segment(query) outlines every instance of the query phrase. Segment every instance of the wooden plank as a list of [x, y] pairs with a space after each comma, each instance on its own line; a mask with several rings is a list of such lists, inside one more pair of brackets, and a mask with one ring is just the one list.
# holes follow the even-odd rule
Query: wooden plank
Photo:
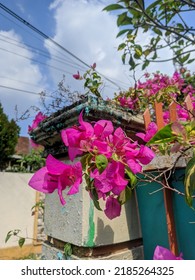
[[[172, 191], [166, 188], [163, 188], [163, 192], [165, 209], [166, 217], [167, 229], [169, 244], [170, 249], [173, 254], [178, 255], [178, 248], [177, 241], [175, 224], [172, 197]], [[155, 106], [156, 122], [159, 130], [165, 126], [164, 120], [163, 117], [163, 107], [162, 103], [159, 103], [155, 102]], [[177, 120], [176, 110], [176, 106], [175, 104], [171, 104], [169, 108], [171, 110], [170, 115], [171, 122]], [[166, 181], [164, 177], [163, 182], [166, 186]]]
[[[178, 254], [178, 247], [177, 240], [175, 223], [173, 207], [172, 194], [172, 190], [170, 190], [166, 188], [164, 188], [163, 191], [164, 201], [166, 217], [167, 228], [169, 245], [170, 249], [173, 254], [177, 256]], [[164, 179], [164, 183], [166, 182]]]
[[177, 121], [177, 104], [174, 102], [172, 102], [169, 106], [170, 120], [170, 122], [174, 122]]
[[145, 128], [147, 130], [148, 127], [151, 121], [150, 112], [148, 108], [147, 108], [144, 113], [143, 115]]
[[156, 123], [158, 128], [159, 129], [163, 128], [165, 124], [164, 123], [163, 114], [162, 103], [155, 102], [154, 106], [155, 108], [156, 119]]
[[188, 94], [184, 101], [187, 109], [189, 112], [189, 117], [191, 120], [195, 118], [195, 110], [194, 112], [192, 101], [190, 95]]

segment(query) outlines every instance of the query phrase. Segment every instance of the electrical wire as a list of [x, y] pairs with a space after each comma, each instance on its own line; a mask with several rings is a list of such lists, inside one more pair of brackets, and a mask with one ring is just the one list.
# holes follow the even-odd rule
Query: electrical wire
[[[78, 61], [84, 65], [88, 68], [91, 68], [91, 66], [77, 56], [61, 45], [53, 39], [39, 29], [34, 26], [24, 19], [11, 10], [1, 3], [0, 4], [0, 8], [19, 21], [32, 30], [38, 34], [45, 39], [49, 41], [62, 50]], [[96, 72], [103, 77], [106, 80], [114, 85], [118, 88], [121, 89], [121, 86], [120, 86], [112, 80], [108, 78], [103, 74], [98, 71]]]

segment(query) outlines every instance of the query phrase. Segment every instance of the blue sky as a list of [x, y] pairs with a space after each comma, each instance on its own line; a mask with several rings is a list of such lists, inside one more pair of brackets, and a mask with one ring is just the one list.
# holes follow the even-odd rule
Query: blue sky
[[[92, 65], [95, 61], [97, 65], [97, 70], [116, 83], [124, 89], [132, 85], [132, 81], [127, 66], [122, 65], [121, 58], [121, 53], [116, 50], [122, 39], [115, 39], [118, 32], [116, 24], [116, 16], [102, 11], [103, 8], [114, 1], [112, 0], [1, 0], [0, 2], [28, 22], [40, 30], [89, 65]], [[84, 92], [81, 82], [75, 81], [72, 76], [78, 70], [83, 74], [87, 68], [68, 54], [46, 40], [9, 15], [0, 8], [0, 58], [1, 62], [0, 75], [0, 102], [2, 103], [5, 113], [11, 118], [15, 118], [15, 106], [17, 105], [19, 116], [31, 106], [41, 106], [38, 92], [45, 91], [48, 93], [55, 91], [64, 74], [66, 78], [66, 84], [73, 90], [77, 89]], [[104, 97], [108, 96], [118, 91], [117, 87], [105, 80]], [[28, 125], [36, 114], [32, 111], [30, 119], [18, 123], [21, 127], [21, 135], [26, 137]], [[166, 65], [158, 65], [158, 69], [165, 73], [170, 74], [174, 71], [171, 64]], [[155, 66], [150, 67], [149, 71], [156, 71]], [[6, 87], [23, 90], [24, 92], [6, 88]], [[141, 36], [143, 41], [148, 39]], [[138, 73], [138, 79], [141, 73]]]

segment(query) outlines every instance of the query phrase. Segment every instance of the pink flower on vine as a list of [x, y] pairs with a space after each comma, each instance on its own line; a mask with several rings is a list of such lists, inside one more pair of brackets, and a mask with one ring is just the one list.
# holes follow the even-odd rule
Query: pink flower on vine
[[146, 142], [147, 142], [155, 135], [158, 130], [158, 128], [156, 124], [157, 123], [151, 122], [148, 127], [146, 131], [146, 133], [137, 133], [136, 136], [137, 136]]
[[94, 134], [94, 129], [90, 123], [83, 121], [82, 112], [81, 113], [79, 116], [79, 122], [80, 126], [76, 126], [71, 128], [67, 128], [67, 129], [61, 131], [61, 136], [64, 143], [68, 148], [68, 152], [70, 160], [73, 161], [76, 156], [79, 155], [83, 154], [83, 150], [81, 148], [81, 140], [82, 142], [82, 147], [88, 147], [88, 141], [90, 141]]
[[32, 126], [28, 126], [28, 132], [29, 132], [36, 128], [39, 124], [41, 122], [48, 117], [41, 112], [39, 112], [35, 117], [35, 119], [33, 121]]
[[77, 74], [73, 74], [73, 78], [77, 80], [80, 80], [81, 78], [79, 71], [77, 71]]
[[53, 193], [57, 189], [59, 197], [62, 205], [65, 205], [66, 202], [63, 197], [62, 192], [63, 190], [68, 189], [67, 195], [72, 195], [78, 193], [79, 189], [79, 185], [81, 184], [82, 180], [82, 167], [80, 161], [71, 166], [63, 163], [54, 158], [52, 155], [49, 155], [46, 160], [46, 166], [41, 168], [33, 175], [28, 184], [34, 189], [40, 192], [47, 193]]
[[102, 173], [99, 173], [98, 169], [95, 169], [95, 171], [91, 173], [91, 178], [94, 178], [94, 185], [96, 188], [98, 192], [107, 193], [111, 191], [112, 191], [113, 194], [118, 195], [124, 190], [128, 183], [128, 182], [125, 178], [124, 180], [125, 170], [124, 165], [121, 163], [113, 160], [112, 162], [108, 164], [108, 165]]
[[182, 254], [181, 252], [179, 256], [176, 256], [169, 250], [168, 249], [161, 246], [156, 246], [153, 257], [153, 260], [183, 260], [182, 255]]
[[106, 206], [104, 212], [108, 218], [112, 220], [113, 219], [120, 216], [121, 212], [121, 206], [117, 199], [115, 197], [111, 196], [109, 196], [106, 200]]

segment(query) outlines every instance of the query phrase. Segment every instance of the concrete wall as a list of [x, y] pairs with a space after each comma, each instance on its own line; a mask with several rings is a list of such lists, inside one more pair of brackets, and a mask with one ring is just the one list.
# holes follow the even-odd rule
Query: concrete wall
[[[33, 189], [28, 186], [28, 182], [32, 174], [20, 173], [14, 173], [0, 172], [0, 250], [18, 245], [17, 241], [18, 239], [13, 237], [5, 244], [5, 238], [9, 230], [20, 229], [21, 231], [21, 235], [25, 237], [28, 236], [33, 238], [34, 230], [34, 222], [35, 218], [31, 214], [31, 206], [35, 205], [36, 199], [36, 193]], [[32, 244], [32, 240], [26, 240], [26, 244]]]

